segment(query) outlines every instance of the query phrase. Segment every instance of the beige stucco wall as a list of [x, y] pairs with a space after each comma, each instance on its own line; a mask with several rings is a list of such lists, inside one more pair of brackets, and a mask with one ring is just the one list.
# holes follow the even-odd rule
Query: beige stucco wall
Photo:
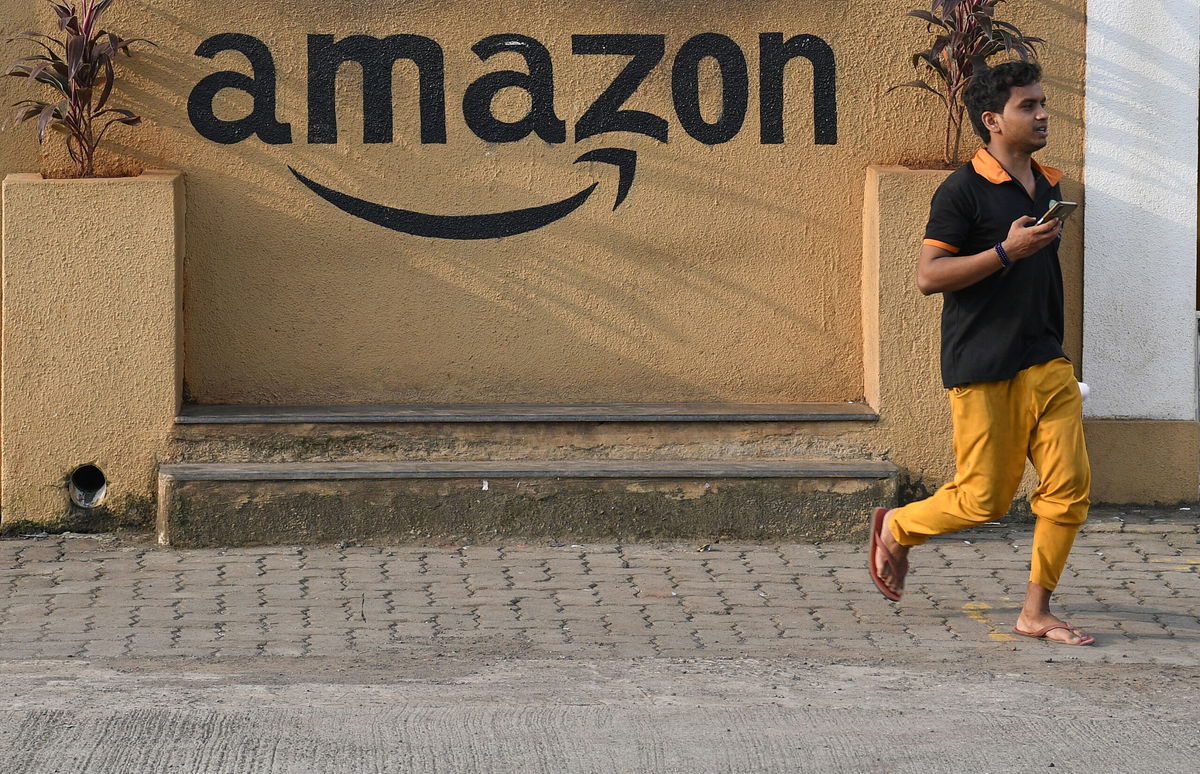
[[[37, 169], [36, 142], [31, 132], [6, 131], [0, 134], [0, 180], [8, 171], [33, 171]], [[16, 34], [34, 26], [34, 6], [28, 3], [6, 2], [0, 5], [0, 40], [6, 40]], [[9, 105], [26, 97], [24, 83], [15, 77], [0, 78], [0, 109], [4, 110], [7, 118]], [[3, 205], [0, 201], [0, 221], [3, 217]]]
[[945, 390], [941, 387], [939, 329], [942, 305], [940, 295], [924, 297], [914, 283], [909, 246], [923, 237], [928, 202], [948, 173], [940, 170], [912, 170], [895, 166], [868, 168], [864, 190], [862, 300], [865, 399], [879, 414], [874, 441], [877, 448], [902, 466], [903, 485], [921, 479], [928, 490], [954, 474], [952, 431]]
[[[36, 171], [38, 164], [36, 157], [37, 149], [34, 133], [28, 131], [11, 130], [0, 133], [0, 167], [4, 172], [19, 171]], [[0, 5], [0, 40], [7, 40], [19, 32], [33, 28], [35, 24], [35, 3], [6, 1]], [[24, 82], [16, 78], [0, 78], [0, 104], [4, 109], [5, 119], [10, 113], [8, 106], [16, 101], [29, 97]], [[16, 46], [5, 46], [3, 60], [6, 64], [10, 58], [20, 55]]]
[[[920, 22], [900, 17], [912, 4], [842, 3], [421, 3], [384, 15], [361, 3], [119, 2], [108, 24], [126, 35], [150, 37], [161, 45], [122, 62], [130, 74], [117, 101], [146, 115], [147, 125], [116, 134], [120, 165], [170, 166], [187, 172], [188, 219], [185, 306], [185, 376], [189, 398], [203, 402], [849, 400], [863, 397], [860, 290], [863, 178], [867, 165], [936, 158], [940, 145], [939, 112], [932, 98], [907, 89], [885, 95], [886, 87], [913, 77], [907, 58], [924, 40]], [[307, 144], [306, 36], [311, 33], [384, 35], [404, 32], [431, 36], [445, 50], [447, 143], [418, 143], [413, 67], [396, 66], [394, 143], [363, 144], [359, 75], [352, 65], [342, 71], [337, 145]], [[549, 145], [533, 137], [511, 144], [485, 144], [463, 121], [462, 98], [466, 85], [487, 72], [525, 66], [520, 57], [504, 53], [482, 63], [469, 49], [476, 41], [502, 31], [533, 36], [553, 53], [557, 115], [567, 122], [567, 143]], [[187, 118], [186, 97], [198, 81], [217, 70], [251, 71], [242, 55], [230, 51], [210, 60], [192, 54], [201, 41], [220, 32], [245, 32], [268, 43], [278, 69], [278, 118], [292, 125], [293, 144], [268, 145], [253, 137], [234, 145], [218, 145], [199, 136]], [[730, 143], [708, 147], [685, 134], [671, 104], [670, 65], [682, 42], [700, 32], [719, 32], [737, 41], [749, 64], [750, 99], [745, 125]], [[564, 198], [598, 180], [598, 191], [575, 213], [538, 231], [499, 240], [449, 241], [408, 236], [358, 220], [320, 200], [290, 176], [288, 165], [323, 183], [374, 201], [436, 213], [477, 213], [539, 205]], [[1005, 3], [1001, 14], [1050, 41], [1043, 54], [1055, 136], [1041, 160], [1081, 179], [1083, 0]], [[639, 135], [609, 134], [573, 142], [574, 123], [628, 59], [571, 55], [571, 33], [665, 33], [667, 54], [626, 108], [653, 111], [670, 122], [668, 144]], [[838, 145], [814, 145], [809, 66], [799, 59], [787, 68], [786, 144], [762, 145], [758, 133], [758, 36], [762, 32], [818, 35], [832, 46], [838, 66]], [[636, 149], [639, 168], [628, 199], [613, 212], [614, 168], [572, 164], [581, 153], [600, 146]], [[1068, 273], [1069, 350], [1079, 351], [1079, 255], [1077, 242], [1063, 253]], [[5, 134], [0, 148], [4, 171], [36, 168], [28, 133]], [[4, 30], [27, 27], [27, 0], [0, 0]], [[226, 90], [217, 99], [218, 116], [233, 119], [250, 109], [245, 96]], [[520, 100], [500, 97], [497, 112], [514, 119], [522, 113]], [[702, 100], [713, 117], [717, 79], [707, 76]], [[14, 94], [15, 79], [5, 79], [0, 96]]]

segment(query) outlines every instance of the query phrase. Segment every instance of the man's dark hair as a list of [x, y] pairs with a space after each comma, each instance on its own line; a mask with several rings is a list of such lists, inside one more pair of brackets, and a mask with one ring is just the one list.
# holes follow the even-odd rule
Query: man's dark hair
[[984, 112], [1002, 113], [1013, 88], [1027, 86], [1040, 81], [1041, 69], [1037, 64], [1024, 61], [1011, 61], [976, 73], [964, 93], [963, 98], [973, 129], [986, 145], [990, 140], [990, 133], [983, 123], [982, 116]]

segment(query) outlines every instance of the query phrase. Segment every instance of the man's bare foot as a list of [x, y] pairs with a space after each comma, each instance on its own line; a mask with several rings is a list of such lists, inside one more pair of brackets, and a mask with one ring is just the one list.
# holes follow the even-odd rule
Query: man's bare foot
[[1017, 633], [1071, 645], [1088, 645], [1094, 643], [1094, 638], [1081, 630], [1052, 615], [1048, 615], [1035, 618], [1019, 617], [1014, 629]]
[[885, 516], [879, 540], [880, 543], [873, 558], [877, 574], [886, 585], [897, 592], [903, 591], [904, 583], [904, 577], [894, 578], [886, 559], [888, 551], [898, 566], [905, 566], [910, 547], [902, 546], [897, 542], [890, 529], [890, 525], [893, 511], [889, 511]]
[[1070, 645], [1086, 645], [1094, 642], [1094, 638], [1050, 613], [1049, 608], [1050, 591], [1036, 583], [1030, 582], [1027, 588], [1027, 594], [1024, 606], [1016, 622], [1015, 629], [1019, 633], [1036, 635], [1043, 632], [1040, 636], [1045, 639]]

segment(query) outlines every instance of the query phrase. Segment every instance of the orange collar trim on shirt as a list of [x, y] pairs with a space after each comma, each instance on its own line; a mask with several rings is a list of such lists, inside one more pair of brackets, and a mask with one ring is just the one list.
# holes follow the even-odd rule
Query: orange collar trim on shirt
[[[1012, 180], [1011, 176], [991, 154], [984, 148], [980, 148], [971, 161], [973, 167], [975, 171], [990, 182], [997, 184]], [[1052, 186], [1058, 184], [1064, 174], [1054, 167], [1042, 166], [1035, 161], [1031, 160], [1032, 167], [1036, 172], [1040, 172]]]

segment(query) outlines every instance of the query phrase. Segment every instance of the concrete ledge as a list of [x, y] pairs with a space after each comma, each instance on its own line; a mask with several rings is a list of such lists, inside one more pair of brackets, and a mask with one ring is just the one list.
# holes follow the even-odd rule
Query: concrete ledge
[[491, 477], [590, 478], [679, 478], [683, 477], [770, 478], [821, 477], [838, 478], [887, 478], [895, 474], [896, 468], [888, 462], [860, 460], [844, 461], [830, 460], [782, 461], [689, 460], [681, 461], [644, 460], [597, 460], [575, 461], [514, 460], [508, 461], [288, 463], [236, 464], [177, 464], [160, 466], [160, 477], [177, 480], [261, 481], [266, 480], [329, 480]]
[[648, 461], [289, 464], [163, 466], [159, 480], [159, 541], [181, 547], [325, 542], [348, 539], [393, 540], [532, 538], [641, 540], [648, 539], [830, 540], [865, 538], [867, 513], [872, 506], [895, 501], [895, 468], [886, 462], [774, 461], [652, 462]]
[[639, 460], [843, 460], [870, 459], [885, 456], [871, 446], [877, 422], [860, 420], [798, 421], [610, 421], [341, 421], [292, 421], [185, 423], [173, 425], [171, 450], [159, 463], [261, 463], [504, 460], [568, 460], [572, 461]]
[[177, 424], [310, 424], [333, 423], [518, 422], [784, 422], [874, 421], [878, 418], [872, 407], [859, 403], [807, 403], [783, 404], [708, 403], [606, 403], [602, 404], [468, 404], [418, 405], [396, 404], [344, 405], [185, 405], [176, 419]]
[[1092, 500], [1096, 503], [1127, 504], [1160, 504], [1193, 503], [1200, 500], [1200, 422], [1123, 419], [1084, 419], [1087, 446], [1093, 474]]

